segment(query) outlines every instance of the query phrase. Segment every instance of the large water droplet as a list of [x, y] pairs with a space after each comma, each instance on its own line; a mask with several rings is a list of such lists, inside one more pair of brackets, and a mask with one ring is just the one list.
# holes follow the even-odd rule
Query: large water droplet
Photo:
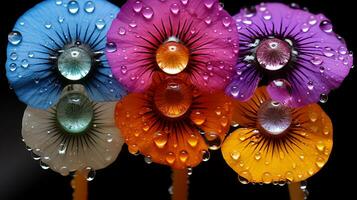
[[95, 25], [98, 30], [102, 30], [105, 26], [106, 24], [104, 20], [102, 19], [98, 19], [96, 23], [95, 24]]
[[154, 13], [151, 7], [148, 6], [144, 8], [142, 12], [142, 14], [144, 18], [149, 20], [150, 19], [153, 17]]
[[74, 14], [78, 13], [79, 9], [79, 5], [77, 1], [75, 0], [71, 0], [68, 4], [67, 9], [68, 7], [68, 12], [72, 14]]
[[20, 32], [16, 31], [13, 31], [9, 33], [8, 36], [8, 41], [13, 45], [18, 45], [22, 40], [22, 36]]
[[87, 1], [84, 6], [84, 8], [85, 12], [89, 13], [93, 13], [95, 9], [95, 5], [93, 1]]
[[333, 27], [331, 22], [328, 20], [323, 20], [322, 22], [321, 20], [320, 26], [319, 24], [321, 30], [325, 32], [326, 33], [331, 33], [333, 31]]
[[215, 133], [206, 133], [205, 136], [205, 138], [210, 150], [216, 150], [220, 148], [222, 141], [221, 143], [221, 139], [219, 135]]

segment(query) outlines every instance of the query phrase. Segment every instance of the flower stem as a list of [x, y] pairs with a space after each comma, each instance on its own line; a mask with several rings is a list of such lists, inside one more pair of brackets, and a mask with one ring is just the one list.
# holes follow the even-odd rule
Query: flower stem
[[173, 189], [172, 200], [187, 200], [188, 198], [188, 175], [187, 170], [180, 170], [172, 169]]
[[88, 183], [86, 179], [86, 173], [83, 171], [76, 171], [75, 175], [71, 182], [71, 185], [73, 189], [73, 200], [87, 200], [88, 198]]
[[290, 196], [290, 200], [304, 200], [304, 193], [300, 188], [300, 184], [301, 186], [300, 182], [294, 182], [288, 185], [288, 187]]

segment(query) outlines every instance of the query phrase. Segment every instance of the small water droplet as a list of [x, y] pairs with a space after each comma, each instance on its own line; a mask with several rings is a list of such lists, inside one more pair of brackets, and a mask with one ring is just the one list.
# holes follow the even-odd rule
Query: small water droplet
[[222, 141], [221, 143], [221, 139], [220, 136], [215, 133], [207, 133], [203, 136], [205, 136], [205, 138], [210, 150], [216, 150], [220, 148]]
[[225, 27], [229, 27], [231, 23], [231, 18], [229, 17], [224, 17], [223, 21], [222, 19], [222, 23]]
[[155, 132], [154, 140], [153, 138], [154, 142], [158, 148], [164, 148], [164, 147], [166, 144], [168, 140], [167, 139], [166, 135], [164, 135], [159, 132], [157, 132], [156, 134]]
[[241, 175], [238, 175], [238, 179], [240, 183], [244, 184], [248, 184], [250, 179], [251, 179], [251, 175], [249, 171], [245, 170], [241, 172]]
[[314, 85], [313, 81], [309, 81], [307, 84], [307, 86], [309, 90], [313, 90], [314, 89]]
[[207, 16], [204, 21], [206, 21], [204, 22], [208, 25], [212, 23], [212, 18], [209, 16]]
[[23, 68], [27, 68], [29, 65], [29, 63], [27, 59], [24, 59], [21, 61], [21, 65]]
[[45, 170], [49, 169], [49, 167], [46, 163], [41, 160], [40, 163], [41, 168]]
[[126, 33], [126, 29], [123, 27], [119, 27], [118, 31], [119, 35], [125, 35]]
[[56, 0], [55, 4], [56, 2], [56, 5], [62, 5], [63, 1], [61, 0]]
[[174, 154], [175, 153], [169, 152], [166, 156], [166, 158], [165, 159], [168, 164], [173, 164], [175, 162], [176, 158]]
[[142, 2], [140, 1], [136, 1], [133, 6], [133, 8], [134, 12], [139, 13], [142, 9]]
[[178, 4], [177, 3], [173, 3], [170, 7], [171, 14], [172, 13], [176, 15], [179, 13], [180, 9]]
[[232, 159], [236, 161], [239, 160], [240, 156], [240, 153], [237, 151], [232, 151], [230, 155]]
[[144, 8], [142, 12], [143, 17], [148, 20], [149, 20], [153, 17], [154, 13], [151, 7], [148, 6]]
[[323, 94], [320, 95], [320, 102], [322, 103], [326, 103], [328, 100], [328, 95], [323, 93]]
[[315, 162], [317, 167], [322, 168], [324, 166], [325, 162], [325, 161], [322, 157], [318, 157], [316, 160], [316, 162]]
[[129, 23], [129, 26], [133, 28], [137, 27], [137, 25], [135, 21], [133, 21]]
[[206, 8], [211, 9], [213, 6], [215, 2], [214, 0], [204, 0], [204, 4]]
[[93, 1], [87, 1], [84, 6], [84, 8], [85, 12], [89, 13], [93, 13], [95, 9], [95, 5]]
[[270, 20], [272, 17], [271, 13], [267, 10], [262, 14], [264, 15], [262, 15], [264, 20]]
[[106, 45], [106, 50], [108, 53], [112, 53], [117, 51], [117, 47], [115, 43], [111, 42], [108, 42]]
[[317, 23], [317, 20], [315, 16], [313, 15], [311, 16], [310, 17], [308, 23], [313, 26], [314, 25]]
[[303, 23], [301, 27], [301, 31], [305, 33], [309, 31], [310, 27], [307, 23]]
[[268, 172], [264, 172], [262, 176], [262, 179], [263, 183], [268, 184], [270, 184], [272, 181], [272, 175]]
[[331, 33], [333, 31], [333, 27], [331, 22], [328, 20], [323, 20], [322, 22], [321, 20], [320, 26], [319, 24], [321, 30], [325, 32], [326, 33]]
[[28, 56], [29, 58], [33, 58], [34, 57], [34, 53], [30, 51], [29, 53], [28, 51]]
[[144, 157], [144, 161], [148, 164], [151, 164], [152, 163], [152, 159], [150, 155], [148, 155]]
[[262, 157], [260, 152], [257, 152], [254, 156], [254, 157], [257, 161], [261, 159], [261, 157]]
[[317, 65], [315, 66], [320, 65], [324, 62], [323, 61], [320, 57], [316, 56], [314, 57], [310, 60], [312, 64]]
[[346, 55], [348, 51], [346, 47], [345, 46], [341, 46], [341, 48], [340, 46], [338, 50], [339, 54], [344, 55]]
[[187, 5], [189, 0], [181, 0], [181, 2], [183, 5]]
[[104, 20], [102, 19], [98, 19], [96, 23], [95, 24], [95, 25], [98, 30], [102, 30], [105, 26], [106, 24]]
[[87, 176], [86, 180], [89, 181], [90, 181], [94, 180], [96, 173], [96, 172], [93, 168], [89, 167], [86, 167]]
[[65, 154], [66, 150], [66, 148], [67, 148], [65, 144], [61, 143], [59, 146], [58, 151], [58, 153], [62, 155]]
[[192, 175], [193, 171], [192, 167], [188, 167], [187, 169], [187, 173], [190, 177]]
[[46, 29], [50, 29], [52, 26], [53, 25], [49, 22], [46, 22], [44, 26], [45, 26]]
[[13, 45], [19, 45], [17, 44], [21, 43], [22, 39], [22, 36], [20, 32], [16, 31], [13, 31], [9, 33], [8, 36], [8, 41]]
[[74, 15], [74, 14], [78, 13], [79, 9], [79, 5], [77, 1], [75, 0], [71, 0], [68, 4], [67, 9], [68, 7], [68, 12]]
[[189, 156], [187, 151], [186, 150], [182, 150], [181, 152], [180, 150], [179, 157], [180, 161], [184, 163], [186, 162]]
[[207, 161], [210, 159], [210, 152], [206, 150], [203, 150], [202, 153], [202, 161], [206, 162]]
[[13, 52], [10, 54], [10, 59], [14, 61], [18, 58], [17, 53]]
[[[41, 156], [40, 156], [36, 153], [33, 151], [32, 150], [31, 155], [34, 160], [40, 160], [41, 158]], [[35, 150], [36, 150], [36, 149], [35, 148]]]
[[15, 63], [11, 63], [9, 66], [10, 71], [15, 71], [17, 69], [17, 65]]

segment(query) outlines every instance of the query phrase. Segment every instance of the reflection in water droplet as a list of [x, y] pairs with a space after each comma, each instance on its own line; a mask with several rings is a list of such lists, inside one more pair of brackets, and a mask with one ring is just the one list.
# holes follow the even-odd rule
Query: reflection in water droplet
[[328, 20], [323, 20], [322, 22], [321, 20], [320, 26], [319, 24], [321, 30], [325, 32], [326, 33], [331, 33], [333, 31], [333, 27], [331, 22]]
[[68, 12], [72, 14], [74, 14], [78, 13], [79, 9], [79, 5], [77, 1], [75, 0], [71, 0], [68, 4], [67, 9], [68, 7]]
[[21, 43], [22, 39], [22, 36], [20, 32], [16, 31], [13, 31], [9, 33], [8, 36], [8, 41], [13, 45], [19, 45], [17, 44]]

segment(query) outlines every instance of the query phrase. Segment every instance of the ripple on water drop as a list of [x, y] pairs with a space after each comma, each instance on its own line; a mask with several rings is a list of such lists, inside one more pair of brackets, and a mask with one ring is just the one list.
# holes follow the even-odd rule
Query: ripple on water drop
[[75, 15], [73, 14], [77, 14], [79, 10], [79, 5], [77, 1], [75, 0], [71, 0], [68, 4], [67, 8], [69, 13]]
[[102, 19], [98, 19], [96, 23], [95, 24], [95, 25], [98, 30], [102, 30], [105, 26], [106, 24], [104, 20]]
[[18, 31], [13, 31], [9, 33], [8, 36], [8, 40], [12, 45], [16, 45], [20, 44], [22, 40], [22, 36], [20, 32]]
[[93, 13], [95, 9], [95, 5], [93, 1], [87, 1], [84, 6], [84, 8], [85, 12], [89, 13]]

